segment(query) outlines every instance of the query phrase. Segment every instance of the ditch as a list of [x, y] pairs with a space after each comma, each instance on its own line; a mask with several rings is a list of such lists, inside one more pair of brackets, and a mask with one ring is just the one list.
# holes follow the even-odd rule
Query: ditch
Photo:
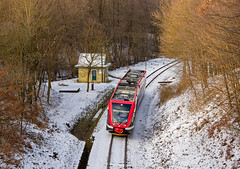
[[[86, 115], [78, 120], [74, 125], [70, 133], [77, 137], [79, 140], [84, 141], [85, 141], [85, 145], [82, 156], [79, 163], [78, 169], [85, 169], [87, 166], [88, 160], [91, 150], [94, 140], [94, 136], [93, 138], [92, 134], [100, 119], [102, 115], [105, 111], [107, 107], [109, 99], [110, 99], [114, 90], [113, 88], [112, 90], [111, 90], [105, 94], [101, 101], [98, 103], [94, 109], [88, 109], [88, 112], [85, 113]], [[101, 111], [97, 118], [94, 118], [95, 116], [99, 111]]]

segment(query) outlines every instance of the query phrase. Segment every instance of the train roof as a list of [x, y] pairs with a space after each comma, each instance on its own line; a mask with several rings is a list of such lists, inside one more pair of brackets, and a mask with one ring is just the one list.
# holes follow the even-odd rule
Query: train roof
[[112, 100], [119, 100], [130, 101], [134, 101], [135, 92], [136, 92], [137, 85], [139, 81], [143, 75], [145, 71], [143, 70], [134, 70], [130, 69], [120, 81], [114, 94], [112, 98]]

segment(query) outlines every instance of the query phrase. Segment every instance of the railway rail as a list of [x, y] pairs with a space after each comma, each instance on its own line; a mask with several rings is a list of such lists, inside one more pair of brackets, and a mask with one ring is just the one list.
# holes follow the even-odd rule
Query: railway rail
[[[107, 169], [110, 169], [110, 167], [121, 168], [127, 169], [127, 141], [128, 137], [126, 136], [124, 140], [124, 150], [123, 155], [124, 153], [124, 158], [122, 159], [118, 157], [117, 156], [118, 160], [117, 162], [115, 158], [115, 160], [112, 164], [111, 162], [113, 161], [112, 157], [113, 153], [113, 143], [116, 141], [117, 141], [117, 144], [114, 144], [114, 145], [118, 147], [119, 146], [119, 142], [118, 140], [113, 141], [115, 137], [116, 138], [120, 138], [119, 137], [112, 135], [111, 138], [109, 149], [108, 156], [107, 165]], [[122, 139], [121, 137], [120, 139]]]
[[[180, 63], [180, 61], [173, 61], [169, 63], [164, 65], [164, 66], [161, 67], [157, 69], [146, 77], [148, 80], [149, 78], [150, 77], [156, 73], [158, 74], [156, 75], [146, 84], [146, 88], [148, 88], [148, 87], [156, 78], [167, 70], [176, 65]], [[158, 71], [161, 71], [159, 70], [163, 70], [162, 71], [158, 73]], [[164, 70], [161, 69], [165, 68]]]
[[[122, 168], [127, 169], [127, 145], [128, 137], [126, 136], [124, 140], [124, 149], [119, 158], [119, 154], [118, 152], [117, 159], [120, 160], [116, 162], [116, 157], [114, 162], [113, 157], [113, 153], [114, 145], [117, 146], [119, 146], [119, 143], [122, 141], [116, 140], [114, 142], [114, 138], [117, 138], [122, 140], [123, 142], [123, 139], [113, 135], [111, 137], [108, 154], [107, 163], [107, 169], [114, 168]], [[151, 73], [146, 77], [148, 79], [154, 75], [155, 73], [156, 75], [147, 83], [146, 88], [160, 75], [167, 70], [172, 67], [180, 63], [180, 61], [176, 61], [176, 60], [162, 66]], [[116, 144], [113, 143], [116, 142]], [[124, 156], [123, 158], [121, 157]]]

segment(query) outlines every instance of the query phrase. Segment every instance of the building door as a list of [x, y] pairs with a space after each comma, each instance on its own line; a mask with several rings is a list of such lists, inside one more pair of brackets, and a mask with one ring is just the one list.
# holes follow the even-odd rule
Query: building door
[[97, 71], [96, 70], [92, 70], [92, 81], [96, 81], [97, 79]]

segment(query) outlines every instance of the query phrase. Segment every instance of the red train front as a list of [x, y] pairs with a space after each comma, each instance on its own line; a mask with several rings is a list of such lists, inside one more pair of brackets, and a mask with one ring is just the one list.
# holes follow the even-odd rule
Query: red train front
[[142, 70], [132, 70], [130, 69], [124, 76], [120, 81], [117, 86], [108, 104], [108, 115], [106, 129], [111, 133], [115, 135], [125, 136], [129, 134], [130, 134], [134, 127], [134, 121], [137, 109], [138, 108], [143, 97], [145, 91], [146, 79], [146, 71]]

